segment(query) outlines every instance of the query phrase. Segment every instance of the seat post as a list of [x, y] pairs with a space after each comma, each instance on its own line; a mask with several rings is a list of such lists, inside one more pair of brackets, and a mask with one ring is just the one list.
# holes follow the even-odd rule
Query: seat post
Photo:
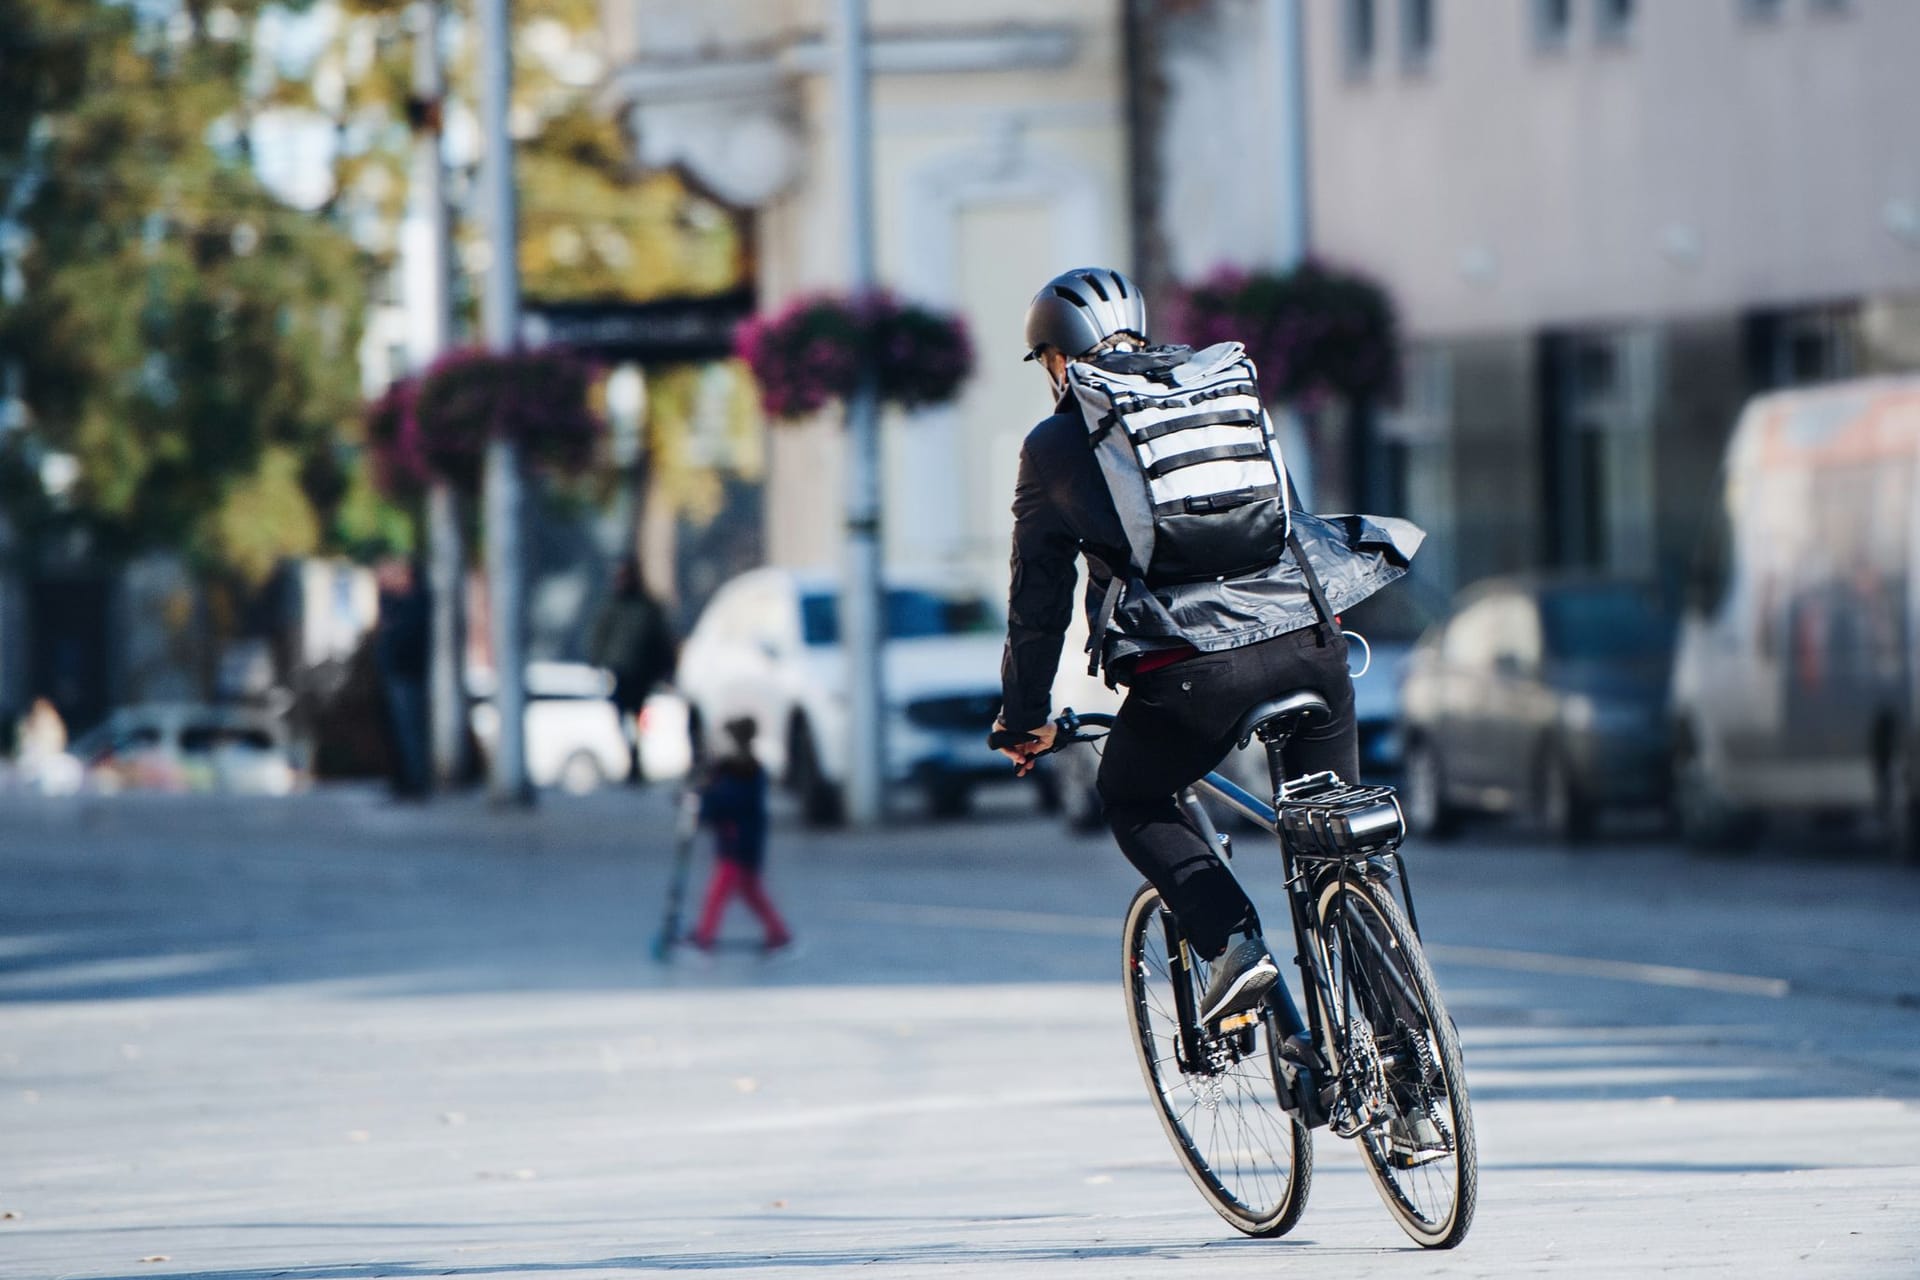
[[1264, 745], [1269, 772], [1271, 797], [1277, 809], [1282, 786], [1287, 779], [1284, 760], [1284, 749], [1292, 734], [1285, 729], [1275, 726], [1271, 731], [1262, 730], [1257, 735]]

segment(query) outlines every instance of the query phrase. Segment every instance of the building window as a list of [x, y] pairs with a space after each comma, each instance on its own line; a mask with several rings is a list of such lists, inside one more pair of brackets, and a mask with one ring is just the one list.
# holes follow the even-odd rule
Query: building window
[[1773, 22], [1781, 16], [1784, 0], [1738, 0], [1741, 16], [1748, 21], [1761, 22]]
[[1658, 384], [1658, 335], [1650, 328], [1548, 333], [1542, 343], [1544, 510], [1553, 563], [1560, 566], [1604, 569], [1631, 575], [1651, 575], [1654, 549], [1653, 406]]
[[1823, 382], [1854, 376], [1860, 368], [1860, 309], [1843, 305], [1758, 313], [1749, 322], [1750, 374], [1755, 387], [1765, 390]]
[[1400, 0], [1400, 30], [1402, 62], [1407, 69], [1415, 71], [1423, 70], [1429, 63], [1436, 39], [1436, 0]]
[[1376, 39], [1375, 0], [1346, 0], [1344, 8], [1344, 38], [1346, 61], [1349, 74], [1364, 75], [1370, 68], [1374, 54]]
[[1534, 39], [1537, 47], [1550, 51], [1564, 50], [1569, 42], [1572, 23], [1572, 0], [1533, 0], [1532, 6]]
[[1599, 36], [1602, 41], [1612, 43], [1624, 42], [1629, 38], [1636, 18], [1637, 5], [1635, 0], [1598, 0], [1597, 19]]

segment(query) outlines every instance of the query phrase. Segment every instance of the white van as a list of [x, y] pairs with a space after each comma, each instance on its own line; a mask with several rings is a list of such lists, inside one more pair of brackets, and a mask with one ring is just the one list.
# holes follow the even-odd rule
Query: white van
[[1752, 838], [1765, 811], [1873, 812], [1901, 857], [1915, 855], [1916, 655], [1920, 616], [1920, 377], [1845, 382], [1757, 397], [1743, 412], [1728, 446], [1719, 493], [1689, 579], [1673, 672], [1674, 802], [1684, 834], [1699, 844], [1729, 844]]

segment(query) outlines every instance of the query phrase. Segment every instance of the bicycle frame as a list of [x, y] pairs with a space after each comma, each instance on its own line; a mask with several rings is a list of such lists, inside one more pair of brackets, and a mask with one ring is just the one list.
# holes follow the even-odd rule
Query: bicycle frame
[[[1330, 880], [1346, 881], [1360, 867], [1373, 867], [1386, 877], [1398, 879], [1401, 898], [1417, 938], [1419, 930], [1406, 870], [1397, 846], [1358, 861], [1340, 860], [1311, 874], [1303, 868], [1280, 823], [1276, 809], [1216, 771], [1195, 783], [1183, 796], [1183, 801], [1200, 820], [1202, 831], [1212, 837], [1213, 827], [1196, 793], [1212, 798], [1255, 825], [1274, 835], [1279, 845], [1296, 945], [1295, 963], [1300, 972], [1307, 1006], [1304, 1019], [1285, 984], [1280, 984], [1277, 1008], [1284, 1038], [1306, 1031], [1319, 1061], [1308, 1068], [1317, 1076], [1328, 1067], [1322, 1047], [1330, 1045], [1331, 1029], [1325, 1025], [1323, 1009], [1347, 1007], [1349, 968], [1341, 965], [1341, 991], [1336, 993], [1323, 956], [1323, 946], [1308, 945], [1333, 933], [1338, 921], [1318, 919], [1317, 894]], [[1317, 1087], [1297, 1091], [1310, 1124], [1323, 1123], [1329, 1109]], [[1281, 758], [1285, 737], [1265, 741], [1271, 774], [1277, 791], [1282, 777]]]
[[[1212, 799], [1273, 836], [1279, 845], [1300, 974], [1307, 1007], [1303, 1016], [1286, 983], [1280, 983], [1270, 1013], [1280, 1022], [1275, 1043], [1306, 1032], [1316, 1061], [1304, 1064], [1281, 1057], [1287, 1069], [1307, 1072], [1307, 1080], [1295, 1082], [1295, 1099], [1306, 1123], [1315, 1128], [1328, 1122], [1334, 1100], [1323, 1094], [1331, 1068], [1323, 1049], [1332, 1045], [1324, 1010], [1347, 1007], [1347, 991], [1336, 992], [1320, 946], [1309, 945], [1323, 937], [1338, 922], [1319, 920], [1315, 894], [1331, 879], [1344, 880], [1355, 873], [1354, 863], [1344, 860], [1314, 876], [1303, 869], [1281, 826], [1275, 808], [1215, 770], [1182, 792], [1179, 800], [1205, 839], [1220, 852], [1231, 876], [1231, 846], [1219, 833], [1202, 798]], [[1176, 983], [1177, 1016], [1180, 1024], [1179, 1055], [1184, 1069], [1204, 1068], [1204, 1034], [1198, 1025], [1188, 982]], [[1364, 859], [1361, 865], [1377, 867], [1385, 876], [1398, 878], [1402, 899], [1417, 938], [1419, 932], [1404, 864], [1397, 846]], [[1169, 915], [1165, 922], [1170, 957], [1184, 973], [1189, 968], [1184, 945]], [[1282, 774], [1280, 759], [1286, 738], [1277, 736], [1265, 742], [1276, 793]], [[1102, 715], [1074, 716], [1073, 730], [1082, 725], [1110, 727], [1114, 717]], [[1340, 966], [1343, 988], [1351, 977], [1346, 964]], [[1343, 1027], [1339, 1051], [1345, 1051]]]

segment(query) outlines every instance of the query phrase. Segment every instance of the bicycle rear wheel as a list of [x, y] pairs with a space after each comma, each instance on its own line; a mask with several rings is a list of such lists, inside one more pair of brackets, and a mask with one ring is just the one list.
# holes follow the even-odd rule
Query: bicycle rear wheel
[[1123, 936], [1127, 1007], [1138, 1059], [1164, 1128], [1187, 1173], [1208, 1203], [1236, 1229], [1253, 1236], [1276, 1236], [1290, 1230], [1304, 1209], [1313, 1169], [1309, 1132], [1279, 1105], [1277, 1042], [1272, 1014], [1244, 1029], [1182, 1045], [1182, 1010], [1189, 1009], [1206, 982], [1205, 962], [1194, 957], [1191, 970], [1180, 946], [1169, 947], [1172, 920], [1152, 886], [1142, 886], [1128, 909]]
[[1471, 1225], [1477, 1194], [1477, 1155], [1470, 1104], [1455, 1027], [1443, 1004], [1420, 943], [1387, 884], [1362, 877], [1329, 883], [1320, 893], [1318, 944], [1331, 979], [1330, 990], [1345, 1007], [1326, 1012], [1336, 1052], [1346, 1051], [1348, 1061], [1333, 1064], [1342, 1086], [1333, 1121], [1335, 1131], [1356, 1139], [1381, 1198], [1409, 1236], [1426, 1248], [1451, 1248], [1463, 1239]]

